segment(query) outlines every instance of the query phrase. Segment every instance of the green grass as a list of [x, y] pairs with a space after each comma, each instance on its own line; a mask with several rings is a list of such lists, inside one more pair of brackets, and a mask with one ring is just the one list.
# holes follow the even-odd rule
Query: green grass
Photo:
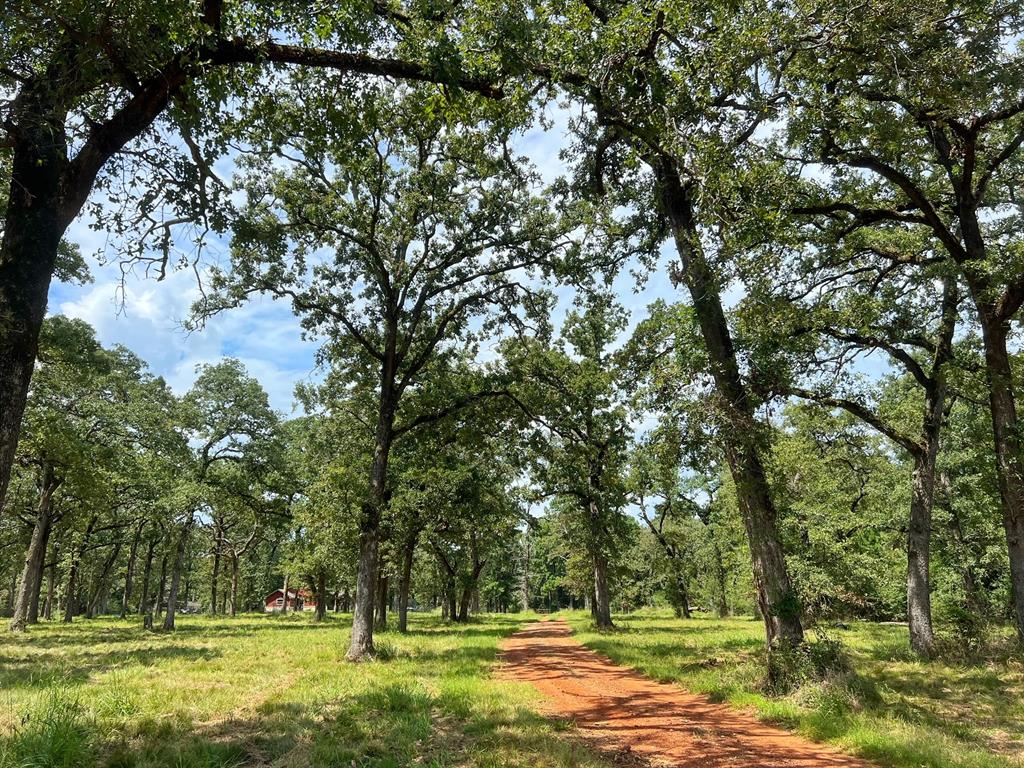
[[589, 615], [582, 612], [565, 613], [581, 641], [619, 663], [633, 667], [658, 680], [679, 683], [683, 687], [756, 712], [758, 716], [892, 768], [1021, 768], [1024, 764], [1024, 663], [1019, 656], [977, 663], [921, 662], [906, 649], [906, 627], [861, 623], [830, 631], [849, 650], [853, 672], [846, 677], [806, 686], [786, 697], [764, 696], [763, 624], [748, 618], [715, 619], [702, 615], [690, 620], [673, 619], [668, 612], [652, 611], [616, 617], [618, 629], [604, 634], [594, 630]]
[[180, 617], [178, 631], [169, 634], [143, 632], [137, 621], [97, 620], [37, 626], [24, 636], [0, 635], [0, 768], [240, 768], [244, 766], [360, 766], [535, 766], [595, 768], [606, 764], [559, 726], [535, 713], [536, 694], [532, 687], [491, 680], [490, 673], [500, 639], [515, 630], [527, 617], [487, 617], [466, 626], [449, 626], [430, 616], [414, 615], [410, 634], [385, 633], [380, 639], [390, 650], [391, 659], [355, 665], [344, 661], [349, 622], [332, 617], [320, 626], [305, 615], [228, 618]]

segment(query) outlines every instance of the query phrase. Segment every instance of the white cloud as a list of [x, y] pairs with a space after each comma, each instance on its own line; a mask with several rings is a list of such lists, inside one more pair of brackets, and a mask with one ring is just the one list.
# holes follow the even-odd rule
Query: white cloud
[[[121, 344], [135, 352], [180, 395], [193, 384], [197, 365], [237, 356], [266, 389], [273, 407], [289, 415], [293, 410], [294, 384], [315, 377], [314, 362], [316, 343], [302, 340], [300, 324], [286, 303], [260, 298], [212, 319], [203, 329], [189, 333], [181, 325], [200, 292], [192, 271], [171, 272], [162, 283], [130, 274], [125, 280], [123, 292], [119, 289], [120, 269], [114, 264], [93, 268], [95, 282], [82, 287], [58, 284], [51, 286], [50, 311], [89, 321], [103, 345]], [[73, 225], [68, 238], [81, 244], [85, 253], [94, 253], [102, 238], [80, 223]]]

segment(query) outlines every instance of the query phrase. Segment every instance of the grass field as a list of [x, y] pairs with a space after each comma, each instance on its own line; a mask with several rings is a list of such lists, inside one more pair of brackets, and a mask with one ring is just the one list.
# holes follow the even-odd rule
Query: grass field
[[710, 694], [713, 698], [755, 710], [762, 718], [793, 728], [816, 740], [830, 742], [851, 753], [871, 758], [880, 765], [904, 768], [1019, 768], [1024, 765], [1024, 662], [1018, 657], [971, 663], [919, 662], [906, 649], [906, 627], [853, 622], [848, 629], [831, 631], [850, 652], [853, 675], [822, 684], [808, 685], [788, 697], [770, 698], [759, 692], [763, 683], [763, 624], [750, 618], [720, 619], [705, 617], [677, 621], [667, 612], [644, 612], [616, 617], [618, 629], [609, 633], [594, 632], [588, 613], [572, 612], [564, 614], [583, 642], [614, 660], [662, 681], [675, 681], [687, 689]]
[[[185, 616], [174, 634], [143, 632], [136, 621], [97, 620], [37, 626], [24, 636], [0, 635], [0, 768], [208, 768], [349, 766], [590, 767], [609, 766], [576, 739], [570, 727], [538, 716], [533, 688], [490, 679], [499, 641], [533, 616], [486, 616], [467, 626], [445, 625], [437, 617], [414, 615], [410, 635], [387, 633], [379, 637], [384, 659], [361, 665], [346, 664], [347, 618], [314, 625], [308, 615], [217, 618]], [[618, 631], [595, 633], [585, 612], [565, 613], [584, 643], [649, 675], [756, 711], [763, 717], [889, 766], [903, 768], [1022, 768], [1024, 764], [1024, 661], [1004, 658], [983, 663], [918, 662], [905, 649], [904, 628], [861, 623], [834, 632], [852, 655], [853, 675], [806, 687], [789, 696], [772, 699], [759, 692], [763, 679], [761, 623], [747, 618], [676, 620], [663, 611], [617, 616]]]
[[533, 689], [488, 679], [499, 641], [529, 617], [488, 617], [467, 626], [449, 626], [432, 617], [414, 615], [410, 635], [383, 634], [379, 646], [392, 658], [354, 666], [342, 660], [348, 637], [347, 621], [332, 618], [322, 625], [312, 623], [308, 615], [280, 617], [253, 616], [235, 619], [182, 616], [175, 634], [143, 633], [138, 621], [97, 620], [35, 627], [25, 636], [0, 635], [0, 768], [240, 768], [244, 766], [571, 766], [594, 768], [604, 764], [562, 729], [535, 714]]

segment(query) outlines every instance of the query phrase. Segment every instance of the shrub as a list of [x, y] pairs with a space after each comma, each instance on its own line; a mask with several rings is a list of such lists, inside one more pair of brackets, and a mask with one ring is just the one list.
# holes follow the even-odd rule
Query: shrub
[[799, 688], [805, 684], [848, 675], [850, 671], [849, 657], [841, 641], [827, 634], [819, 628], [815, 632], [816, 637], [799, 645], [793, 645], [787, 642], [781, 642], [767, 650], [765, 691], [772, 694], [784, 694]]

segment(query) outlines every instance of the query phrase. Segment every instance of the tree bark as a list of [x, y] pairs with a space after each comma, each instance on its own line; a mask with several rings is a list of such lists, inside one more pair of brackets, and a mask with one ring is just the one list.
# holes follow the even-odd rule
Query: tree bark
[[0, 508], [4, 504], [38, 347], [38, 338], [46, 311], [48, 290], [61, 239], [71, 219], [62, 208], [62, 175], [67, 163], [64, 116], [45, 85], [27, 86], [15, 103], [21, 109], [18, 145], [13, 153], [8, 204], [0, 250], [0, 317], [4, 318], [0, 341]]
[[161, 564], [158, 588], [156, 599], [156, 615], [162, 615], [166, 601], [167, 573], [167, 552], [161, 557]]
[[239, 569], [239, 559], [237, 555], [231, 555], [231, 565], [230, 602], [230, 616], [234, 617], [237, 615], [238, 603]]
[[285, 573], [284, 577], [283, 588], [282, 587], [283, 595], [282, 614], [286, 614], [288, 612], [289, 590], [289, 574]]
[[218, 597], [218, 578], [220, 569], [221, 553], [221, 549], [219, 539], [214, 544], [213, 560], [211, 578], [211, 590], [210, 615], [216, 615], [218, 611], [217, 601]]
[[911, 648], [920, 656], [929, 657], [934, 653], [934, 636], [930, 598], [930, 551], [931, 525], [935, 482], [935, 462], [938, 446], [938, 424], [928, 446], [915, 454], [912, 476], [912, 490], [907, 542], [908, 563], [907, 598], [908, 623]]
[[43, 618], [48, 621], [52, 621], [54, 606], [56, 602], [57, 568], [57, 555], [55, 552], [54, 557], [47, 570], [47, 594], [43, 609]]
[[138, 547], [145, 524], [144, 520], [139, 525], [133, 538], [129, 553], [126, 571], [120, 614], [120, 618], [124, 619], [126, 617], [131, 605], [131, 598], [133, 590], [134, 574], [138, 551]]
[[611, 616], [610, 603], [610, 595], [607, 580], [607, 560], [603, 553], [595, 553], [593, 559], [594, 590], [593, 615], [597, 627], [603, 629], [609, 629], [614, 627]]
[[442, 613], [442, 617], [454, 622], [458, 620], [457, 593], [454, 579], [450, 581], [445, 593], [445, 604]]
[[195, 517], [190, 517], [181, 530], [176, 547], [167, 602], [167, 607], [162, 626], [164, 630], [174, 630], [178, 594], [188, 540]]
[[155, 536], [152, 536], [147, 543], [147, 548], [142, 577], [142, 594], [139, 602], [137, 611], [139, 615], [145, 614], [149, 609], [150, 585], [152, 566], [157, 540]]
[[956, 326], [959, 300], [956, 278], [947, 277], [944, 282], [941, 317], [931, 369], [925, 388], [925, 400], [919, 446], [913, 453], [914, 463], [908, 535], [908, 570], [907, 589], [908, 623], [911, 649], [925, 658], [933, 655], [935, 642], [930, 597], [930, 557], [932, 524], [936, 479], [936, 462], [939, 449], [947, 389], [945, 366], [952, 357], [952, 344]]
[[411, 586], [411, 575], [415, 554], [415, 550], [419, 535], [419, 529], [414, 529], [406, 538], [403, 549], [399, 582], [398, 609], [398, 632], [403, 633], [408, 632], [408, 614]]
[[377, 583], [377, 592], [375, 609], [376, 613], [374, 624], [374, 630], [383, 632], [387, 630], [388, 594], [389, 588], [389, 576], [383, 573], [378, 576]]
[[16, 632], [24, 631], [27, 625], [36, 623], [38, 616], [38, 605], [46, 552], [53, 522], [53, 494], [62, 482], [56, 478], [53, 468], [48, 464], [44, 464], [40, 481], [40, 495], [37, 506], [37, 513], [23, 568], [14, 600], [14, 609], [10, 630]]
[[995, 312], [983, 303], [977, 301], [981, 315], [986, 369], [999, 489], [1002, 503], [1003, 519], [1010, 565], [1011, 598], [1016, 629], [1019, 638], [1024, 642], [1024, 460], [1022, 456], [1021, 427], [1017, 414], [1011, 364], [1007, 349], [1009, 322], [994, 319]]
[[458, 622], [463, 623], [467, 623], [469, 619], [469, 612], [472, 594], [472, 588], [468, 585], [463, 586], [459, 601], [458, 612]]
[[662, 158], [653, 163], [660, 187], [661, 202], [673, 235], [680, 262], [681, 279], [686, 284], [705, 345], [718, 397], [718, 408], [722, 417], [721, 436], [748, 538], [758, 604], [764, 620], [768, 647], [781, 643], [800, 644], [804, 639], [799, 602], [789, 577], [775, 509], [761, 455], [766, 449], [762, 427], [755, 418], [748, 391], [742, 380], [715, 275], [703, 254], [692, 209], [691, 190], [684, 184], [670, 159]]
[[120, 553], [123, 543], [119, 538], [111, 547], [110, 553], [104, 562], [96, 579], [94, 588], [87, 605], [87, 618], [94, 618], [101, 613], [105, 612], [106, 601], [112, 575], [111, 571]]
[[677, 603], [674, 607], [676, 611], [677, 616], [688, 619], [693, 618], [689, 604], [688, 584], [681, 563], [676, 563], [676, 567], [674, 576], [676, 584]]
[[73, 553], [65, 593], [65, 599], [63, 623], [72, 623], [76, 610], [76, 592], [78, 588], [78, 576], [81, 565], [81, 560], [88, 546], [94, 528], [98, 520], [97, 516], [93, 514], [84, 533], [82, 541], [79, 546]]
[[[387, 474], [393, 435], [396, 405], [396, 396], [394, 390], [395, 363], [393, 351], [388, 353], [382, 366], [378, 418], [375, 434], [375, 446], [370, 472], [370, 496], [362, 506], [360, 521], [359, 552], [351, 640], [347, 655], [348, 660], [357, 661], [373, 654], [373, 631], [376, 579], [378, 571], [381, 514], [387, 501]], [[394, 346], [394, 329], [389, 327], [390, 349]]]
[[316, 585], [316, 599], [315, 620], [319, 622], [325, 619], [327, 608], [327, 601], [326, 578], [325, 574], [321, 571], [317, 576]]
[[727, 591], [727, 573], [722, 558], [720, 549], [716, 545], [716, 580], [719, 588], [717, 598], [716, 612], [719, 618], [727, 618], [730, 614]]

